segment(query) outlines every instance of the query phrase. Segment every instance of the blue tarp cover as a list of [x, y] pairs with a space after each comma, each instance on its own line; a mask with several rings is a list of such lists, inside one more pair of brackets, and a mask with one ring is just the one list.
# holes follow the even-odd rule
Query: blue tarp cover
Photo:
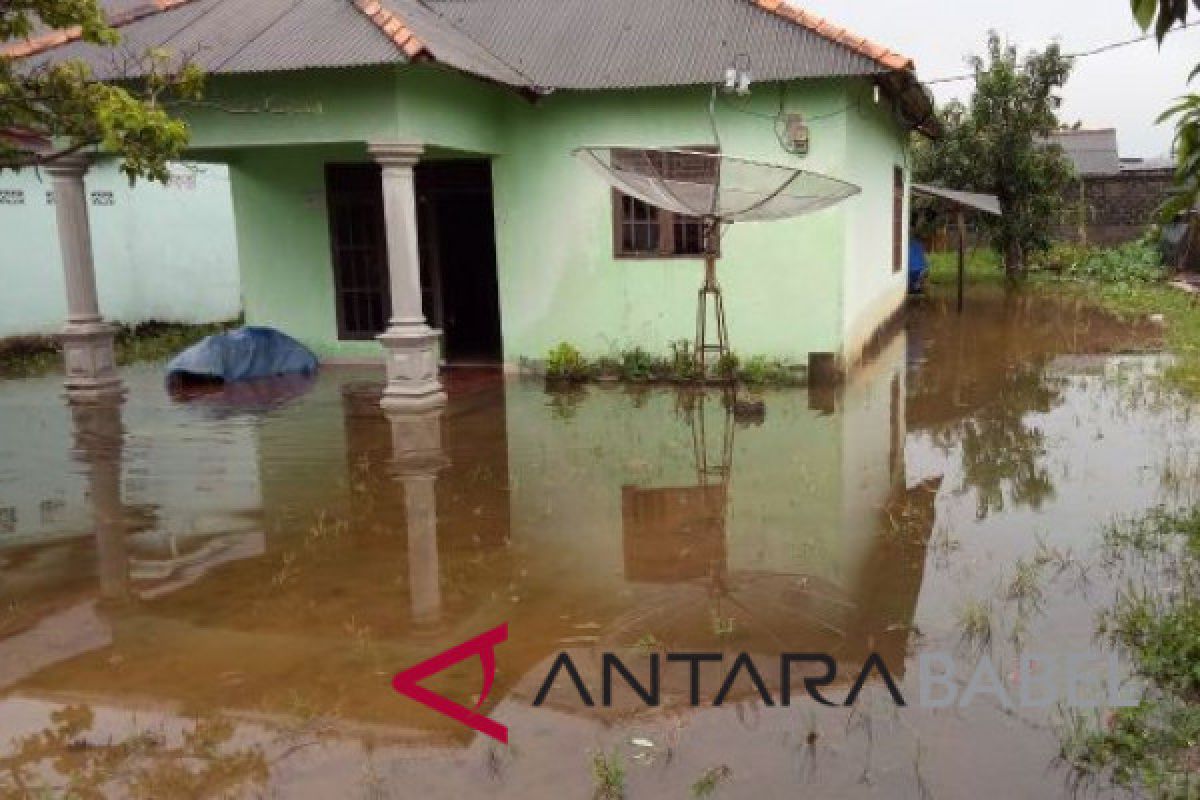
[[910, 292], [917, 292], [922, 288], [923, 280], [929, 266], [923, 243], [916, 236], [910, 236], [908, 278]]
[[175, 356], [167, 365], [167, 378], [203, 377], [232, 382], [289, 374], [313, 374], [317, 368], [317, 359], [310, 350], [292, 338], [274, 329], [263, 327], [244, 327], [239, 329], [209, 336]]

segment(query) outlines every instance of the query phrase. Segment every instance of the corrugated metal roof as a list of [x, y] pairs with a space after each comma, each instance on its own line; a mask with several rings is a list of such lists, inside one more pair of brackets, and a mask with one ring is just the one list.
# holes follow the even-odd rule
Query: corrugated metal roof
[[913, 184], [911, 189], [914, 193], [945, 200], [962, 207], [998, 216], [1002, 215], [1002, 210], [998, 198], [993, 195], [954, 190], [922, 184]]
[[436, 58], [454, 64], [433, 46], [437, 30], [458, 30], [492, 57], [540, 88], [595, 89], [718, 83], [735, 60], [747, 66], [757, 81], [833, 76], [871, 75], [886, 71], [877, 61], [745, 0], [423, 0], [384, 0], [429, 45]]
[[[439, 62], [507, 84], [540, 89], [597, 89], [716, 83], [735, 60], [748, 66], [757, 81], [829, 76], [871, 75], [886, 71], [876, 60], [745, 0], [385, 0], [384, 4], [404, 21]], [[77, 58], [88, 62], [100, 78], [129, 74], [131, 56], [150, 47], [167, 47], [211, 73], [234, 73], [406, 62], [406, 56], [349, 0], [191, 0], [177, 7], [138, 19], [121, 27], [123, 42], [116, 52], [79, 42], [68, 43], [30, 60]], [[135, 4], [132, 0], [106, 0], [116, 9]]]
[[32, 66], [63, 59], [81, 59], [101, 79], [137, 77], [141, 70], [139, 55], [152, 48], [164, 48], [213, 75], [405, 63], [412, 57], [430, 57], [453, 68], [511, 86], [537, 92], [700, 85], [720, 82], [731, 65], [749, 70], [754, 81], [881, 75], [881, 85], [895, 98], [906, 122], [934, 136], [932, 101], [916, 80], [907, 59], [780, 0], [104, 0], [115, 11], [135, 7], [143, 10], [120, 21], [122, 43], [116, 48], [101, 48], [76, 40], [62, 44], [67, 32], [55, 32], [15, 46]]
[[1073, 164], [1078, 175], [1107, 175], [1118, 174], [1121, 170], [1118, 151], [1117, 134], [1115, 129], [1102, 129], [1098, 130], [1070, 130], [1054, 132], [1044, 140], [1059, 145]]
[[79, 59], [88, 64], [100, 79], [137, 74], [137, 68], [128, 61], [151, 47], [166, 47], [179, 57], [190, 59], [205, 71], [212, 74], [278, 71], [318, 67], [343, 67], [405, 62], [407, 58], [354, 6], [345, 0], [193, 0], [172, 9], [144, 17], [121, 27], [122, 44], [113, 50], [75, 41], [29, 59], [33, 65], [53, 60]]

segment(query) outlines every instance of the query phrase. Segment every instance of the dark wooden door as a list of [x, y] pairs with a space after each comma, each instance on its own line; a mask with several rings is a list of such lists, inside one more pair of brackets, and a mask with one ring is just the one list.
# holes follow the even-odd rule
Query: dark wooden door
[[416, 182], [420, 212], [420, 236], [423, 282], [431, 290], [425, 297], [425, 313], [443, 332], [444, 354], [453, 363], [498, 362], [501, 357], [501, 327], [499, 306], [493, 199], [490, 162], [481, 160], [423, 162], [416, 168]]
[[368, 340], [385, 331], [391, 313], [390, 292], [380, 166], [373, 164], [328, 164], [326, 168], [326, 187], [334, 279], [338, 335], [340, 340]]

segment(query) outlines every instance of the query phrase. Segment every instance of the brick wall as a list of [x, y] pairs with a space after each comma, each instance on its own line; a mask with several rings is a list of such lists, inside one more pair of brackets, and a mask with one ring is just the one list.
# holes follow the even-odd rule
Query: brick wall
[[1172, 173], [1170, 169], [1130, 172], [1108, 176], [1085, 176], [1082, 183], [1082, 195], [1075, 198], [1082, 201], [1082, 212], [1067, 212], [1072, 221], [1060, 227], [1058, 233], [1061, 238], [1076, 240], [1086, 239], [1089, 244], [1098, 245], [1118, 244], [1138, 238], [1153, 221], [1155, 212], [1164, 200], [1172, 179]]

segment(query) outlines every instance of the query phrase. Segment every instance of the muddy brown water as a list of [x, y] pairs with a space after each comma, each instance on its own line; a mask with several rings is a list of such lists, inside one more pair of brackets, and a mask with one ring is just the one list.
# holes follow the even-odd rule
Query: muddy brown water
[[[767, 390], [764, 421], [733, 420], [720, 393], [594, 386], [568, 395], [488, 373], [452, 374], [450, 406], [440, 415], [386, 417], [377, 407], [382, 376], [372, 369], [328, 369], [312, 382], [267, 383], [172, 400], [153, 366], [125, 370], [130, 395], [122, 407], [67, 409], [55, 378], [0, 382], [0, 795], [41, 788], [96, 787], [112, 796], [424, 797], [592, 797], [594, 752], [622, 765], [627, 797], [690, 797], [708, 775], [718, 797], [1048, 797], [1069, 794], [1053, 709], [1006, 709], [987, 696], [961, 708], [920, 708], [918, 663], [922, 653], [947, 652], [967, 672], [985, 652], [1013, 691], [1019, 654], [1105, 653], [1094, 622], [1116, 588], [1096, 557], [1103, 526], [1154, 507], [1196, 501], [1200, 429], [1191, 407], [1158, 385], [1163, 356], [1136, 352], [1156, 345], [1157, 331], [1123, 324], [1074, 300], [979, 291], [961, 319], [938, 297], [925, 301], [840, 391]], [[495, 683], [481, 710], [510, 728], [507, 748], [391, 691], [394, 673], [506, 622]], [[654, 653], [751, 654], [776, 705], [768, 706], [743, 675], [715, 708], [722, 667], [702, 670], [699, 707], [691, 707], [686, 668], [663, 666], [660, 706], [650, 708], [626, 691], [600, 704], [600, 654], [617, 653], [642, 678]], [[797, 673], [790, 707], [781, 707], [778, 657], [783, 653], [829, 653], [840, 670], [827, 695], [840, 702], [869, 654], [879, 653], [910, 705], [899, 709], [874, 675], [853, 708], [821, 706], [805, 696]], [[428, 681], [430, 688], [471, 707], [481, 691], [479, 660], [473, 658]], [[533, 702], [555, 656], [567, 652], [596, 696], [589, 708], [562, 678], [539, 707]], [[1034, 588], [1014, 593], [1018, 564], [1042, 563]]]

